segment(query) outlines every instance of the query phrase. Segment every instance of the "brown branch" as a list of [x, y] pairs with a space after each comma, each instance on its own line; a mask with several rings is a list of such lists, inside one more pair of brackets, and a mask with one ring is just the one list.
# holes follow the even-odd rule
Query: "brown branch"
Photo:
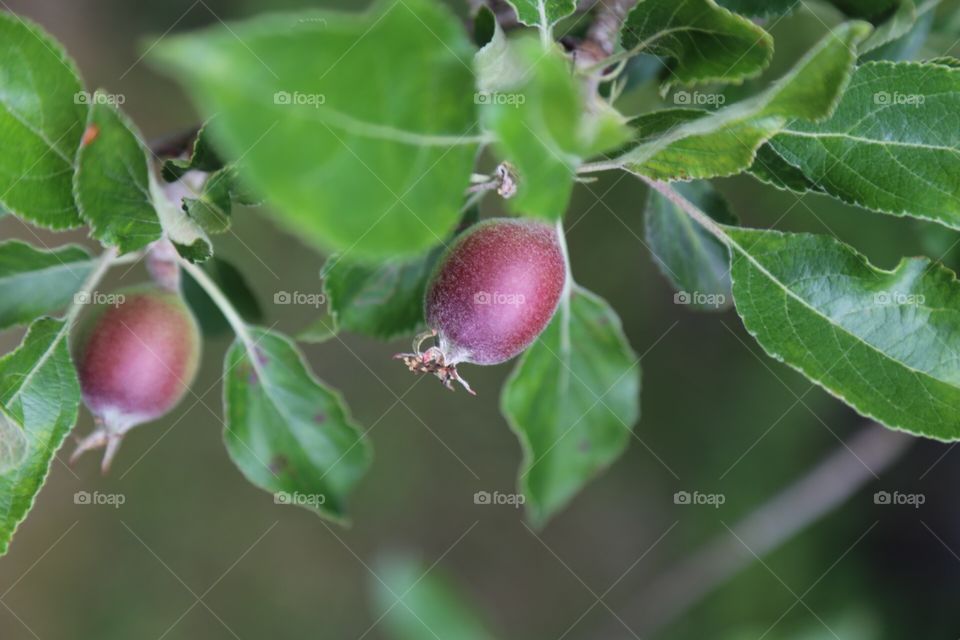
[[637, 2], [637, 0], [601, 0], [600, 5], [596, 12], [596, 16], [587, 33], [587, 40], [593, 44], [604, 57], [612, 55], [618, 46], [620, 32], [629, 12]]

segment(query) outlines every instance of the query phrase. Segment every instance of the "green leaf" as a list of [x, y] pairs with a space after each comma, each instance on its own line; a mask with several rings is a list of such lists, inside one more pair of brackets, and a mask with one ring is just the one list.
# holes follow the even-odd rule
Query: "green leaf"
[[554, 25], [565, 17], [573, 14], [576, 9], [576, 0], [506, 0], [514, 8], [520, 21], [525, 25], [537, 27], [548, 33]]
[[398, 556], [388, 556], [377, 562], [375, 574], [377, 578], [373, 583], [373, 600], [378, 614], [383, 616], [383, 623], [393, 640], [424, 640], [428, 638], [438, 638], [462, 640], [493, 640], [473, 607], [447, 577], [438, 575], [438, 569], [428, 568], [412, 557]]
[[77, 154], [77, 171], [74, 177], [76, 199], [82, 216], [92, 229], [91, 236], [105, 245], [117, 247], [121, 254], [139, 250], [161, 237], [163, 231], [150, 192], [150, 168], [146, 151], [132, 125], [118, 110], [104, 101], [96, 99], [90, 110], [88, 128], [91, 133]]
[[897, 0], [897, 5], [892, 15], [886, 20], [880, 23], [870, 37], [863, 42], [860, 47], [861, 54], [865, 54], [896, 40], [905, 35], [911, 30], [918, 18], [917, 8], [913, 0]]
[[800, 0], [717, 0], [717, 4], [731, 11], [749, 16], [765, 17], [785, 15], [790, 13], [800, 5]]
[[[450, 242], [432, 248], [422, 256], [405, 260], [389, 260], [378, 265], [355, 264], [338, 255], [331, 256], [321, 272], [329, 316], [319, 320], [298, 337], [307, 342], [322, 342], [334, 336], [342, 329], [386, 340], [416, 332], [424, 325], [424, 295], [435, 266]], [[472, 206], [465, 213], [452, 238], [479, 220], [479, 210]]]
[[[173, 244], [180, 255], [191, 262], [197, 263], [209, 259], [213, 254], [213, 246], [204, 228], [187, 213], [187, 196], [197, 193], [182, 182], [163, 184], [151, 173], [149, 177], [150, 196], [163, 229], [163, 233]], [[204, 220], [209, 224], [210, 220]]]
[[517, 195], [508, 201], [511, 210], [530, 216], [558, 220], [565, 211], [572, 192], [576, 170], [585, 158], [625, 141], [627, 132], [620, 117], [609, 111], [600, 112], [596, 117], [586, 116], [583, 96], [566, 58], [559, 50], [553, 48], [545, 52], [535, 38], [520, 38], [510, 43], [514, 64], [522, 64], [524, 74], [511, 73], [499, 79], [496, 92], [481, 94], [484, 102], [480, 113], [485, 127], [495, 134], [495, 147], [498, 157], [512, 163], [519, 177]]
[[853, 249], [831, 237], [727, 227], [723, 230], [732, 242], [734, 293], [737, 309], [746, 327], [772, 357], [785, 362], [861, 413], [895, 429], [948, 441], [960, 438], [960, 371], [955, 364], [960, 356], [960, 285], [951, 271], [924, 258], [905, 259], [892, 271], [877, 269]]
[[[645, 219], [645, 236], [652, 254], [660, 270], [678, 292], [674, 299], [677, 304], [687, 305], [700, 310], [722, 310], [728, 308], [732, 301], [728, 252], [726, 246], [694, 222], [686, 213], [655, 190], [650, 190]], [[707, 182], [678, 183], [674, 188], [719, 223], [734, 224], [736, 219], [725, 199]]]
[[184, 160], [178, 158], [166, 160], [162, 167], [162, 176], [165, 181], [173, 182], [181, 178], [190, 171], [200, 171], [210, 173], [223, 169], [224, 164], [213, 147], [208, 124], [204, 124], [199, 130], [191, 148], [190, 156]]
[[910, 215], [960, 229], [960, 183], [956, 178], [960, 170], [960, 130], [947, 115], [955, 112], [960, 94], [960, 69], [934, 64], [876, 62], [864, 64], [856, 70], [850, 87], [832, 118], [818, 124], [794, 123], [771, 141], [772, 146], [783, 158], [829, 194], [849, 203], [898, 216]]
[[297, 341], [313, 344], [320, 344], [328, 341], [338, 335], [339, 331], [335, 317], [329, 313], [323, 313], [317, 320], [296, 335]]
[[782, 190], [788, 190], [798, 194], [804, 194], [810, 192], [822, 193], [822, 189], [805, 175], [800, 169], [790, 164], [767, 143], [758, 149], [754, 162], [748, 170], [758, 180]]
[[[642, 119], [639, 133], [642, 137], [640, 144], [617, 159], [631, 171], [662, 180], [704, 179], [741, 173], [752, 165], [758, 148], [793, 119], [820, 120], [831, 114], [848, 83], [856, 57], [855, 47], [869, 32], [869, 24], [851, 21], [834, 29], [786, 75], [761, 94], [713, 112], [695, 112], [688, 110], [671, 110]], [[650, 126], [650, 118], [658, 118], [657, 126]]]
[[70, 304], [93, 267], [90, 255], [81, 247], [74, 245], [63, 246], [53, 250], [40, 250], [18, 240], [12, 240], [0, 243], [0, 329], [32, 321], [40, 315], [54, 311]]
[[624, 48], [632, 52], [653, 54], [670, 60], [669, 70], [671, 74], [664, 85], [712, 82], [738, 82], [757, 75], [769, 64], [773, 54], [773, 39], [767, 32], [749, 20], [720, 7], [712, 0], [642, 0], [632, 9], [628, 16], [621, 35]]
[[622, 331], [619, 319], [606, 302], [584, 289], [574, 288], [566, 308], [564, 303], [551, 323], [535, 344], [526, 351], [503, 389], [501, 400], [502, 410], [521, 442], [524, 452], [520, 481], [531, 521], [540, 525], [565, 505], [586, 483], [620, 456], [630, 440], [632, 429], [639, 417], [640, 364]]
[[230, 158], [242, 159], [241, 173], [256, 192], [267, 198], [286, 227], [328, 250], [349, 251], [355, 260], [418, 254], [442, 239], [456, 223], [463, 194], [469, 183], [478, 144], [471, 63], [474, 50], [456, 16], [432, 0], [379, 1], [365, 14], [311, 12], [265, 16], [249, 22], [162, 40], [151, 52], [152, 57], [182, 80], [205, 114], [219, 114], [209, 127], [218, 149]]
[[80, 397], [79, 385], [67, 346], [67, 328], [63, 321], [43, 317], [32, 324], [20, 347], [0, 360], [0, 421], [11, 421], [6, 427], [21, 430], [26, 437], [25, 456], [14, 467], [0, 473], [0, 556], [6, 552], [13, 533], [32, 506], [36, 495], [44, 483], [53, 457], [77, 419]]
[[[216, 284], [245, 321], [252, 323], [257, 323], [263, 320], [263, 311], [255, 294], [240, 271], [231, 263], [215, 256], [200, 266]], [[205, 336], [216, 336], [227, 332], [231, 327], [216, 304], [194, 280], [186, 272], [183, 281], [183, 295], [197, 318]]]
[[227, 420], [224, 438], [231, 458], [250, 482], [274, 494], [277, 502], [302, 506], [340, 522], [346, 520], [345, 500], [348, 493], [368, 468], [371, 456], [368, 443], [351, 420], [341, 397], [318, 381], [308, 369], [303, 357], [289, 339], [280, 334], [256, 327], [248, 327], [249, 335], [238, 339], [228, 352], [225, 362], [225, 399]]
[[894, 11], [897, 6], [902, 3], [902, 0], [829, 0], [830, 3], [847, 15], [853, 17], [874, 20], [880, 19]]
[[230, 167], [211, 174], [205, 181], [198, 198], [183, 198], [183, 209], [187, 216], [208, 234], [224, 233], [230, 229], [232, 222], [232, 202], [231, 187], [233, 179], [233, 171]]
[[439, 257], [443, 250], [442, 246], [429, 251], [425, 256], [409, 260], [394, 260], [375, 266], [348, 262], [339, 256], [332, 256], [322, 271], [324, 290], [337, 328], [383, 339], [388, 339], [413, 333], [422, 325], [424, 317], [423, 302], [427, 282]]
[[87, 97], [75, 66], [59, 44], [39, 27], [12, 13], [0, 12], [0, 58], [3, 62], [0, 78], [0, 135], [6, 151], [0, 155], [0, 204], [10, 211], [38, 225], [54, 229], [64, 229], [80, 226], [82, 221], [73, 198], [72, 184], [76, 151], [83, 136], [87, 119]]

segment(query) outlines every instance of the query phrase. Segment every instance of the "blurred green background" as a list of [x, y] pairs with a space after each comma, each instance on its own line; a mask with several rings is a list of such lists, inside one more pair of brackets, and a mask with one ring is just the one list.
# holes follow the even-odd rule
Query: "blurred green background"
[[[636, 600], [650, 581], [772, 496], [856, 431], [865, 421], [785, 366], [767, 359], [732, 313], [696, 316], [677, 304], [642, 243], [643, 186], [628, 177], [612, 175], [578, 189], [567, 220], [574, 270], [578, 281], [609, 300], [622, 316], [627, 336], [643, 360], [642, 418], [628, 452], [540, 533], [526, 528], [521, 509], [473, 504], [475, 491], [513, 492], [521, 450], [498, 410], [498, 390], [511, 365], [468, 371], [479, 398], [446, 392], [432, 379], [413, 378], [389, 356], [407, 346], [350, 337], [304, 348], [317, 375], [342, 391], [376, 448], [374, 467], [352, 499], [353, 528], [338, 529], [306, 511], [279, 505], [244, 480], [228, 459], [221, 442], [220, 372], [227, 338], [208, 341], [195, 395], [161, 422], [140, 427], [128, 437], [111, 474], [102, 478], [93, 455], [71, 469], [56, 461], [47, 485], [0, 567], [0, 639], [389, 638], [394, 621], [374, 595], [379, 576], [397, 574], [381, 561], [385, 555], [416, 556], [430, 575], [456, 585], [495, 638], [532, 640], [614, 638], [639, 636], [670, 639], [957, 638], [960, 626], [955, 602], [960, 571], [960, 519], [953, 496], [960, 476], [960, 456], [948, 445], [918, 440], [904, 460], [841, 507], [650, 637]], [[196, 119], [182, 92], [141, 60], [144, 39], [285, 7], [353, 5], [357, 3], [280, 0], [5, 0], [2, 7], [32, 18], [60, 39], [77, 60], [88, 85], [126, 96], [124, 107], [149, 139], [183, 129]], [[823, 197], [798, 198], [740, 177], [717, 182], [745, 224], [835, 234], [886, 268], [929, 247], [918, 224], [848, 208]], [[322, 257], [280, 231], [255, 209], [237, 214], [233, 233], [218, 239], [218, 253], [240, 266], [264, 304], [268, 324], [295, 333], [320, 315], [314, 308], [273, 305], [277, 291], [319, 292]], [[772, 26], [778, 53], [770, 77], [776, 76], [823, 34], [831, 17], [803, 12]], [[0, 222], [0, 235], [51, 246], [68, 241], [89, 243], [82, 233], [50, 235], [5, 216]], [[725, 494], [722, 507], [675, 505], [672, 495], [680, 490]], [[877, 490], [925, 494], [923, 507], [874, 505]], [[121, 507], [74, 504], [76, 491], [123, 494]], [[623, 102], [627, 114], [658, 105], [657, 91], [649, 84]], [[111, 274], [111, 284], [133, 284], [147, 277], [140, 265]], [[928, 53], [945, 54], [957, 36], [942, 35]], [[12, 350], [21, 334], [0, 334], [0, 352]], [[955, 15], [955, 4], [946, 5], [937, 24]], [[957, 238], [940, 233], [934, 240], [946, 248]], [[77, 431], [84, 434], [93, 424], [84, 413]]]

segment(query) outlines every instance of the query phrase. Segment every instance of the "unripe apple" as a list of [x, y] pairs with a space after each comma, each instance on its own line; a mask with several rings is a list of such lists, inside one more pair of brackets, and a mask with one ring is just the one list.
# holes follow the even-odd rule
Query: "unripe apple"
[[[450, 388], [455, 380], [472, 393], [471, 387], [457, 374], [456, 366], [461, 363], [491, 365], [505, 362], [523, 352], [546, 328], [556, 311], [568, 278], [566, 260], [557, 229], [540, 221], [498, 218], [479, 223], [459, 236], [442, 257], [429, 283], [425, 297], [425, 315], [429, 332], [419, 337], [413, 354], [399, 354], [412, 371], [434, 373]], [[437, 336], [438, 345], [423, 352], [419, 348], [425, 337]]]
[[198, 367], [201, 344], [200, 333], [195, 319], [179, 295], [155, 286], [146, 286], [120, 291], [107, 299], [114, 304], [104, 304], [93, 310], [73, 339], [73, 350], [84, 402], [95, 418], [97, 429], [79, 444], [73, 458], [90, 449], [106, 447], [103, 467], [106, 472], [124, 434], [135, 426], [158, 419], [175, 407], [187, 392], [194, 379]]

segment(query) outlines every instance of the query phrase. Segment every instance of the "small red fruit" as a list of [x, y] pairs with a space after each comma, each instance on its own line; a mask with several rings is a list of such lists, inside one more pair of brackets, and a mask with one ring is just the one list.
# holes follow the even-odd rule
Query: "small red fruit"
[[[455, 380], [474, 393], [459, 375], [456, 368], [462, 362], [485, 365], [502, 363], [522, 353], [544, 330], [554, 315], [565, 288], [568, 276], [566, 260], [558, 233], [554, 227], [539, 221], [497, 218], [482, 222], [464, 232], [444, 254], [433, 275], [425, 296], [425, 315], [429, 331], [419, 336], [414, 346], [414, 353], [398, 355], [413, 372], [436, 374], [451, 390]], [[421, 353], [420, 345], [430, 336], [438, 336], [438, 345]]]
[[162, 417], [178, 404], [192, 384], [198, 367], [201, 344], [200, 333], [193, 315], [178, 294], [153, 286], [146, 286], [118, 292], [112, 296], [112, 303], [99, 306], [75, 337], [73, 347], [84, 402], [94, 416], [97, 426], [96, 430], [80, 442], [73, 459], [88, 450], [107, 447], [102, 466], [106, 472], [124, 435], [133, 427]]

